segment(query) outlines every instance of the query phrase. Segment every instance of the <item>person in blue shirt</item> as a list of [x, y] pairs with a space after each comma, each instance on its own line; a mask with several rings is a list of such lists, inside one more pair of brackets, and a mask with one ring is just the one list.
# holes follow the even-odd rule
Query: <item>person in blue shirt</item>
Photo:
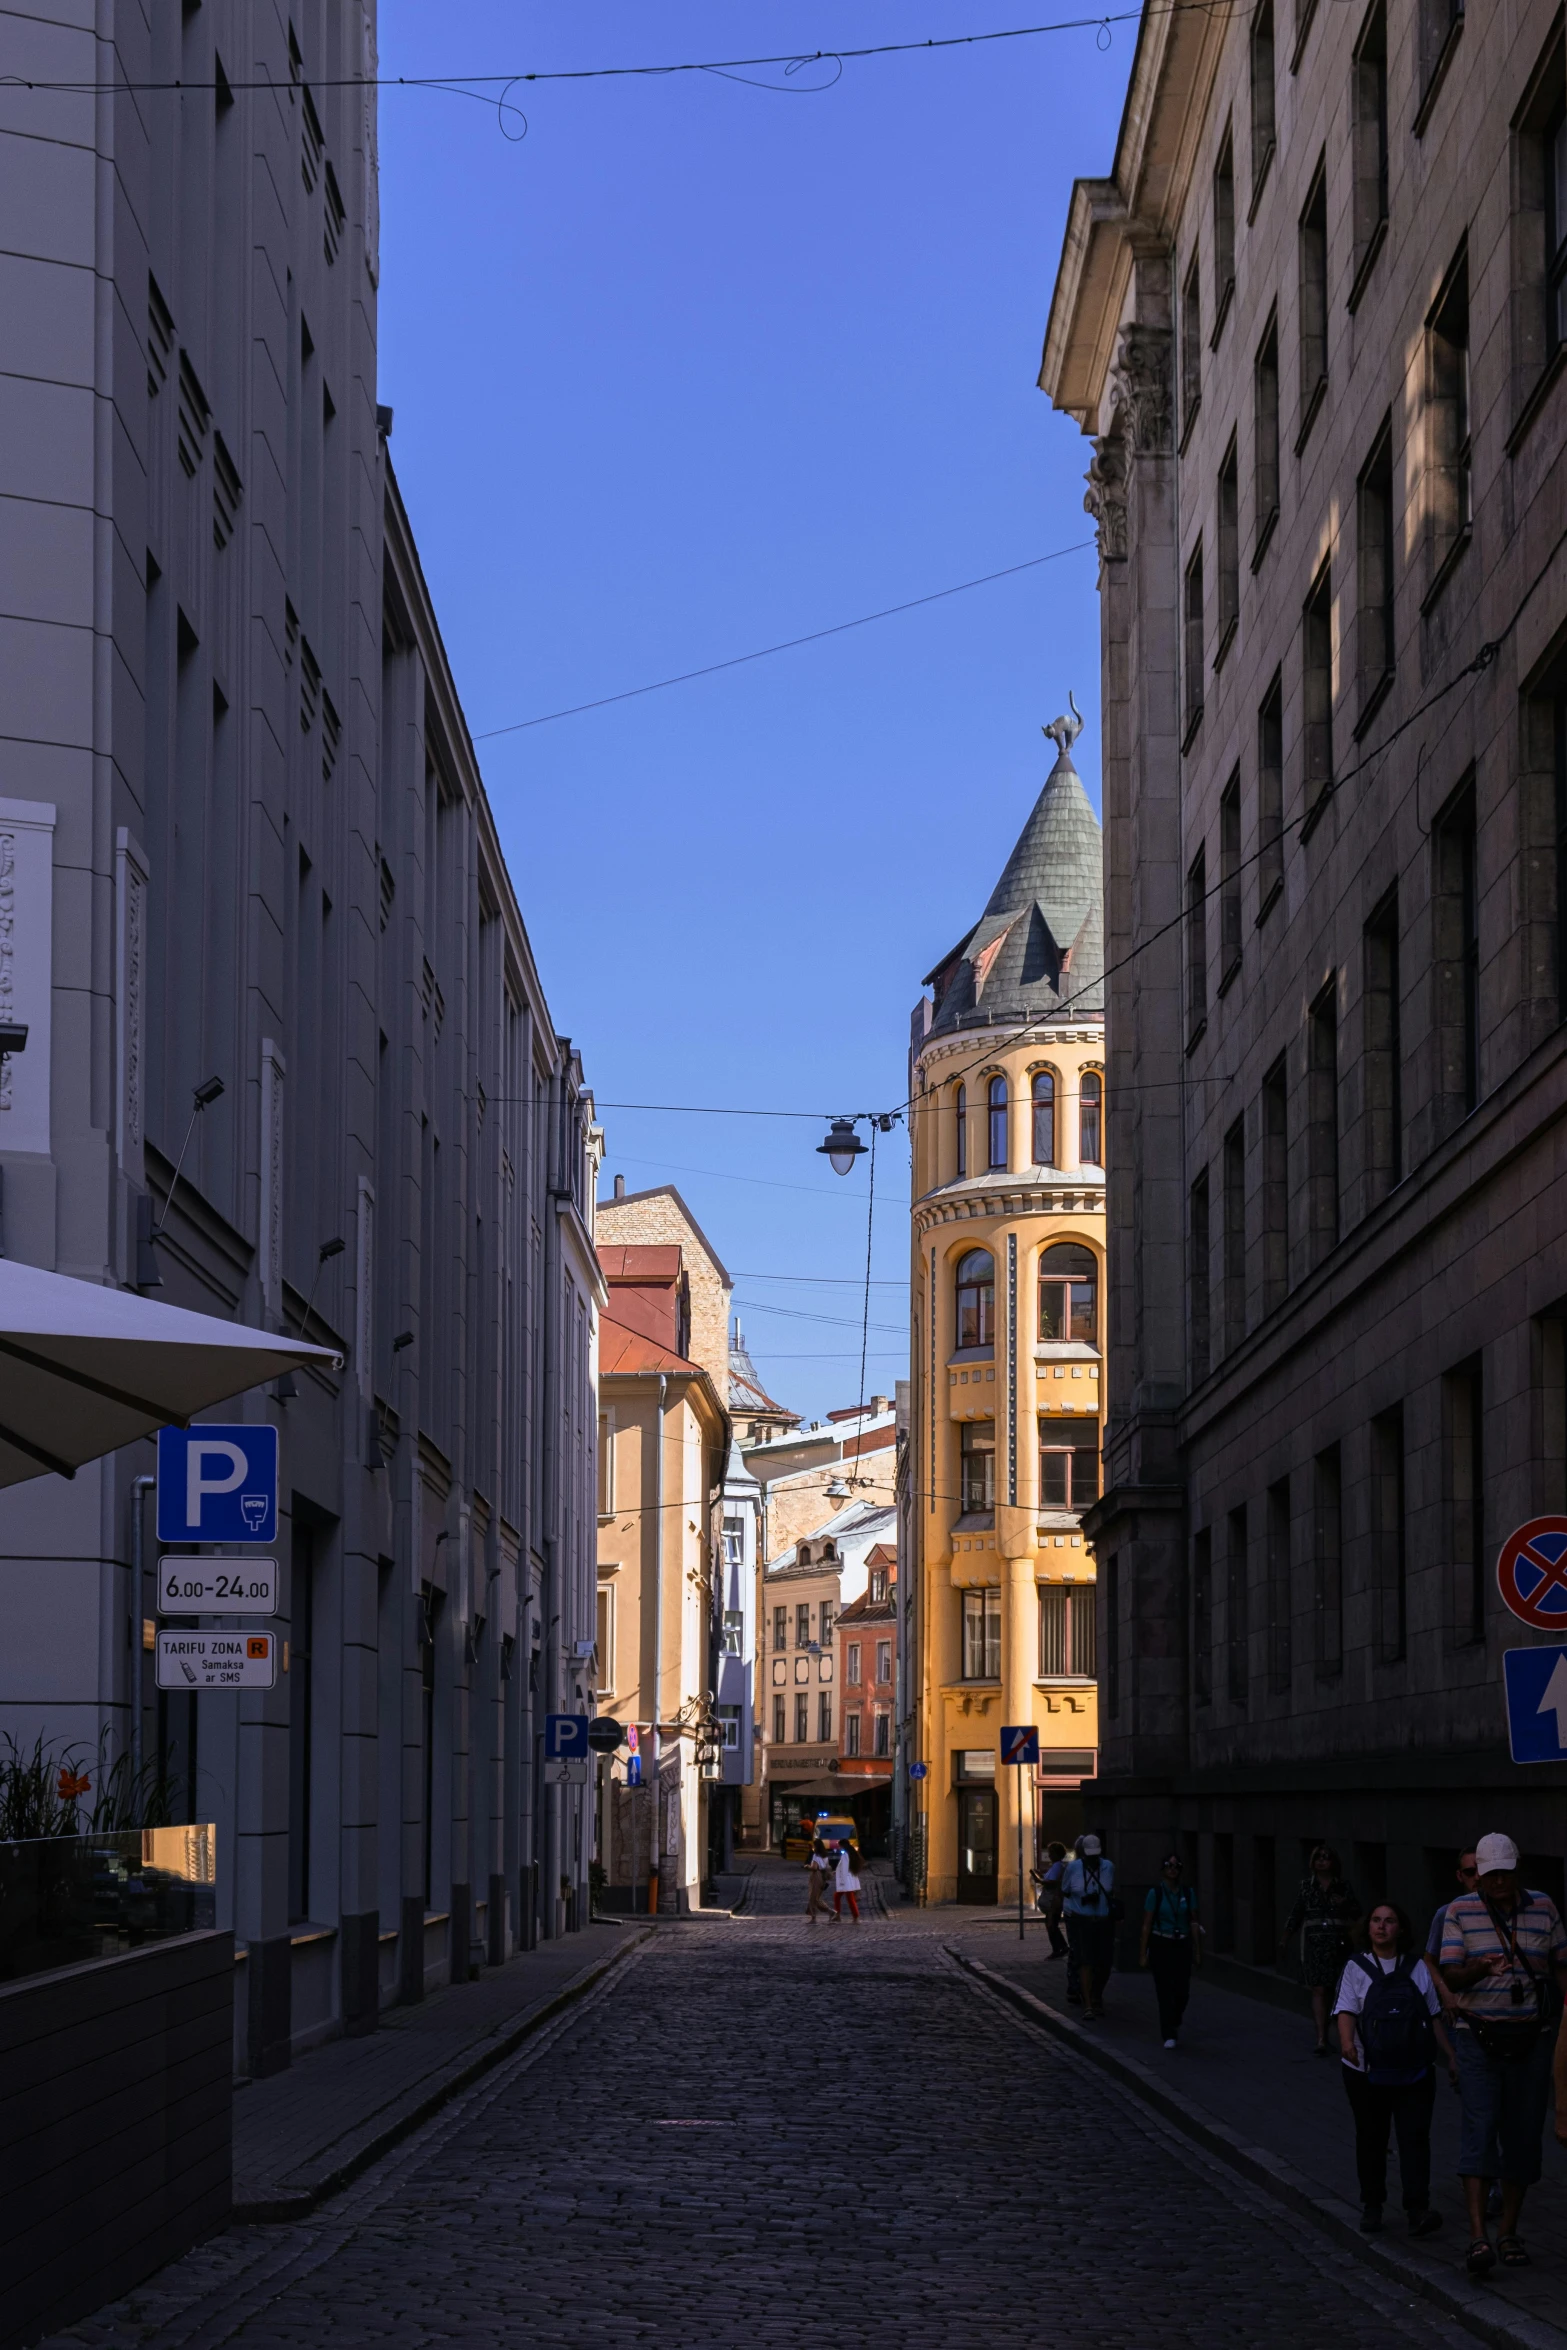
[[1069, 1948], [1077, 1960], [1086, 2020], [1102, 2019], [1104, 1990], [1113, 1964], [1115, 1924], [1122, 1908], [1114, 1895], [1115, 1865], [1104, 1856], [1100, 1837], [1089, 1833], [1081, 1838], [1077, 1856], [1065, 1863], [1061, 1884]]
[[1145, 1902], [1141, 1933], [1141, 1965], [1153, 1974], [1164, 2048], [1175, 2049], [1188, 2000], [1193, 1967], [1201, 1964], [1199, 1927], [1194, 1892], [1182, 1884], [1183, 1860], [1173, 1852], [1162, 1862], [1161, 1881], [1149, 1889]]

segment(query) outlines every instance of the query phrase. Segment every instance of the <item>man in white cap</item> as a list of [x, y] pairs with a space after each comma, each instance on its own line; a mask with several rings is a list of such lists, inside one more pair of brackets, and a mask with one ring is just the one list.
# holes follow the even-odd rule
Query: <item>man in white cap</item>
[[1100, 1838], [1088, 1833], [1080, 1839], [1076, 1857], [1066, 1863], [1061, 1880], [1063, 1908], [1070, 1949], [1077, 1963], [1087, 2021], [1102, 2018], [1104, 1991], [1113, 1964], [1114, 1932], [1121, 1906], [1114, 1896], [1114, 1864], [1104, 1857]]
[[[1467, 2265], [1471, 2277], [1484, 2278], [1496, 2264], [1520, 2267], [1530, 2259], [1517, 2230], [1525, 2193], [1541, 2175], [1541, 2144], [1551, 2083], [1557, 2009], [1551, 1982], [1567, 1991], [1567, 1932], [1547, 1895], [1519, 1887], [1519, 1851], [1510, 1837], [1494, 1832], [1481, 1837], [1476, 1848], [1478, 1887], [1449, 1903], [1442, 1932], [1441, 1971], [1455, 1998], [1454, 2022], [1462, 2105], [1459, 2162], [1472, 2230]], [[1500, 2176], [1502, 2197], [1499, 2233], [1494, 2250], [1486, 2234], [1485, 2209], [1490, 2183]], [[1557, 2049], [1558, 2135], [1567, 2123], [1567, 2042]]]

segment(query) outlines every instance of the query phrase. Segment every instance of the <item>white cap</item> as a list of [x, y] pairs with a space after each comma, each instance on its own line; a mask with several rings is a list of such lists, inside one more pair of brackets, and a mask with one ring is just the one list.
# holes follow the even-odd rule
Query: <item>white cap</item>
[[1088, 1834], [1082, 1838], [1081, 1848], [1082, 1856], [1091, 1857], [1099, 1856], [1102, 1851], [1101, 1841], [1096, 1835]]
[[1513, 1872], [1518, 1868], [1519, 1856], [1517, 1847], [1511, 1838], [1502, 1833], [1492, 1833], [1481, 1837], [1476, 1848], [1476, 1857], [1479, 1874], [1483, 1876], [1490, 1873]]

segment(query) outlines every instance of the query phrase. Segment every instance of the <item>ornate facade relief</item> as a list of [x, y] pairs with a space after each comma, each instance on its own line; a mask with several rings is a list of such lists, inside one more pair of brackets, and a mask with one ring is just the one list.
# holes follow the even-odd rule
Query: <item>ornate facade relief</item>
[[1112, 408], [1119, 414], [1130, 452], [1139, 455], [1164, 455], [1172, 450], [1171, 339], [1170, 329], [1132, 322], [1122, 329], [1117, 357], [1111, 371]]
[[1127, 444], [1119, 434], [1101, 436], [1094, 444], [1095, 453], [1085, 477], [1087, 484], [1083, 505], [1096, 524], [1100, 562], [1123, 562], [1127, 555]]

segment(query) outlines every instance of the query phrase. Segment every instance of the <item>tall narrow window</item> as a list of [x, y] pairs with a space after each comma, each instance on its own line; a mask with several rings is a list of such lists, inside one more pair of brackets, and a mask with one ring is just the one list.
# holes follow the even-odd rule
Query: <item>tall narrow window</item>
[[1207, 945], [1206, 912], [1207, 891], [1205, 851], [1200, 847], [1188, 871], [1186, 895], [1187, 1022], [1189, 1043], [1195, 1042], [1205, 1023], [1207, 1008]]
[[1552, 358], [1567, 340], [1567, 107], [1559, 104], [1548, 119], [1543, 142], [1546, 164], [1546, 355]]
[[957, 1090], [954, 1109], [956, 1146], [956, 1175], [958, 1180], [965, 1180], [968, 1171], [967, 1156], [967, 1113], [966, 1086], [960, 1085]]
[[1185, 680], [1183, 748], [1189, 746], [1204, 711], [1204, 581], [1202, 544], [1200, 538], [1186, 566], [1184, 585], [1184, 654]]
[[1479, 947], [1477, 909], [1477, 851], [1475, 797], [1471, 778], [1438, 817], [1431, 834], [1434, 867], [1432, 900], [1434, 1015], [1437, 1108], [1440, 1132], [1447, 1133], [1475, 1108], [1479, 1098]]
[[1394, 606], [1394, 497], [1391, 416], [1384, 418], [1357, 482], [1357, 620], [1358, 714], [1357, 735], [1366, 725], [1392, 684], [1395, 661]]
[[1246, 1333], [1246, 1219], [1245, 1186], [1246, 1174], [1244, 1120], [1237, 1120], [1224, 1136], [1222, 1152], [1223, 1192], [1223, 1292], [1224, 1336], [1226, 1351], [1234, 1350]]
[[1381, 901], [1365, 927], [1364, 1087], [1367, 1205], [1383, 1198], [1402, 1178], [1401, 1028], [1398, 903], [1396, 888]]
[[1180, 354], [1181, 368], [1181, 435], [1183, 443], [1197, 412], [1201, 397], [1201, 306], [1198, 256], [1194, 253], [1183, 283], [1180, 314], [1181, 332]]
[[1235, 770], [1221, 796], [1219, 810], [1220, 885], [1219, 889], [1221, 992], [1230, 984], [1242, 960], [1241, 924], [1241, 838], [1240, 769]]
[[1284, 870], [1284, 813], [1282, 684], [1280, 672], [1276, 671], [1258, 711], [1258, 869], [1259, 909], [1257, 919], [1260, 925], [1282, 890]]
[[1212, 1702], [1212, 1591], [1211, 1530], [1204, 1529], [1194, 1534], [1192, 1554], [1192, 1659], [1194, 1700], [1200, 1706]]
[[999, 1588], [989, 1587], [983, 1589], [969, 1588], [962, 1592], [962, 1642], [963, 1680], [999, 1680], [1001, 1673], [1001, 1596]]
[[1445, 1377], [1443, 1402], [1446, 1461], [1446, 1494], [1454, 1584], [1452, 1618], [1458, 1640], [1478, 1642], [1484, 1640], [1486, 1591], [1482, 1363], [1478, 1355], [1453, 1370]]
[[1221, 664], [1239, 620], [1239, 535], [1238, 444], [1233, 434], [1220, 467], [1217, 489], [1217, 618], [1218, 638], [1214, 666]]
[[1299, 396], [1300, 420], [1296, 443], [1297, 451], [1304, 445], [1325, 393], [1328, 368], [1327, 322], [1328, 300], [1327, 196], [1325, 158], [1320, 160], [1300, 217], [1298, 235], [1299, 328]]
[[1044, 1249], [1039, 1262], [1039, 1338], [1042, 1343], [1074, 1342], [1090, 1345], [1097, 1344], [1097, 1262], [1091, 1250], [1081, 1243], [1059, 1242]]
[[1308, 1016], [1307, 1112], [1307, 1164], [1309, 1212], [1314, 1260], [1327, 1253], [1339, 1239], [1339, 1092], [1336, 982], [1330, 982], [1312, 1003]]
[[1464, 0], [1417, 0], [1419, 103], [1416, 119], [1417, 132], [1423, 130], [1464, 22]]
[[795, 1701], [794, 1742], [803, 1745], [809, 1741], [809, 1696], [804, 1693], [796, 1693]]
[[1275, 55], [1275, 36], [1273, 0], [1263, 0], [1252, 15], [1249, 48], [1252, 146], [1251, 163], [1252, 192], [1251, 207], [1253, 216], [1276, 146]]
[[963, 1422], [961, 1430], [961, 1503], [963, 1514], [968, 1516], [993, 1512], [995, 1505], [995, 1426], [993, 1420]]
[[1209, 1178], [1204, 1169], [1192, 1184], [1189, 1197], [1189, 1262], [1188, 1277], [1191, 1369], [1191, 1383], [1195, 1387], [1207, 1378], [1210, 1366], [1211, 1348], [1210, 1289], [1211, 1269], [1211, 1248]]
[[1308, 826], [1325, 805], [1333, 783], [1332, 714], [1333, 692], [1332, 595], [1330, 565], [1324, 564], [1306, 600], [1302, 621], [1304, 799]]
[[772, 1719], [772, 1736], [775, 1743], [786, 1743], [786, 1699], [781, 1695], [776, 1695], [773, 1700]]
[[1215, 313], [1213, 338], [1216, 343], [1234, 293], [1235, 277], [1235, 182], [1233, 136], [1227, 124], [1213, 175], [1213, 198]]
[[990, 1080], [988, 1088], [988, 1137], [990, 1170], [1007, 1170], [1009, 1160], [1008, 1109], [1008, 1090], [1005, 1078], [998, 1075]]
[[1274, 1694], [1287, 1694], [1291, 1685], [1292, 1660], [1291, 1491], [1288, 1477], [1269, 1485], [1266, 1500], [1267, 1577], [1268, 1593], [1268, 1684]]
[[1041, 1678], [1093, 1678], [1096, 1668], [1095, 1612], [1096, 1592], [1092, 1585], [1041, 1584], [1039, 1588], [1039, 1673]]
[[1247, 1511], [1244, 1506], [1229, 1512], [1227, 1526], [1226, 1585], [1227, 1617], [1227, 1693], [1233, 1705], [1245, 1706], [1249, 1689], [1248, 1553]]
[[1264, 1075], [1261, 1090], [1261, 1149], [1262, 1155], [1261, 1212], [1261, 1242], [1264, 1310], [1270, 1310], [1282, 1300], [1288, 1290], [1288, 1133], [1287, 1068], [1283, 1055]]
[[1079, 1080], [1079, 1165], [1103, 1165], [1103, 1078], [1098, 1072], [1084, 1071]]
[[1407, 1563], [1405, 1513], [1405, 1439], [1403, 1406], [1395, 1406], [1372, 1420], [1372, 1524], [1378, 1605], [1378, 1646], [1382, 1663], [1403, 1659], [1407, 1649]]
[[1040, 1506], [1045, 1509], [1083, 1511], [1099, 1498], [1099, 1435], [1097, 1418], [1043, 1416], [1038, 1423], [1039, 1446]]
[[1567, 32], [1559, 15], [1512, 123], [1514, 160], [1511, 230], [1511, 422], [1522, 422], [1521, 412], [1540, 389], [1542, 374], [1567, 342]]
[[1356, 309], [1386, 236], [1388, 217], [1388, 92], [1386, 0], [1373, 0], [1355, 48], [1352, 67], [1353, 261], [1354, 273], [1348, 307]]
[[1034, 1073], [1031, 1082], [1032, 1162], [1035, 1166], [1052, 1167], [1056, 1166], [1056, 1088], [1052, 1072], [1040, 1070]]
[[1254, 485], [1255, 535], [1252, 561], [1254, 570], [1260, 563], [1278, 518], [1280, 483], [1280, 382], [1277, 313], [1271, 314], [1254, 361]]
[[1422, 609], [1434, 602], [1471, 534], [1470, 339], [1467, 247], [1462, 248], [1427, 319], [1426, 348], [1427, 396], [1426, 436], [1427, 446], [1426, 520], [1429, 582]]
[[1336, 1678], [1343, 1665], [1342, 1490], [1340, 1448], [1335, 1444], [1316, 1455], [1313, 1466], [1315, 1660], [1319, 1678]]
[[994, 1260], [987, 1250], [969, 1250], [958, 1261], [955, 1278], [956, 1342], [960, 1349], [993, 1345], [994, 1338]]
[[1121, 1707], [1121, 1642], [1120, 1559], [1118, 1553], [1112, 1555], [1108, 1563], [1105, 1584], [1105, 1683], [1107, 1712], [1111, 1718], [1119, 1718]]

